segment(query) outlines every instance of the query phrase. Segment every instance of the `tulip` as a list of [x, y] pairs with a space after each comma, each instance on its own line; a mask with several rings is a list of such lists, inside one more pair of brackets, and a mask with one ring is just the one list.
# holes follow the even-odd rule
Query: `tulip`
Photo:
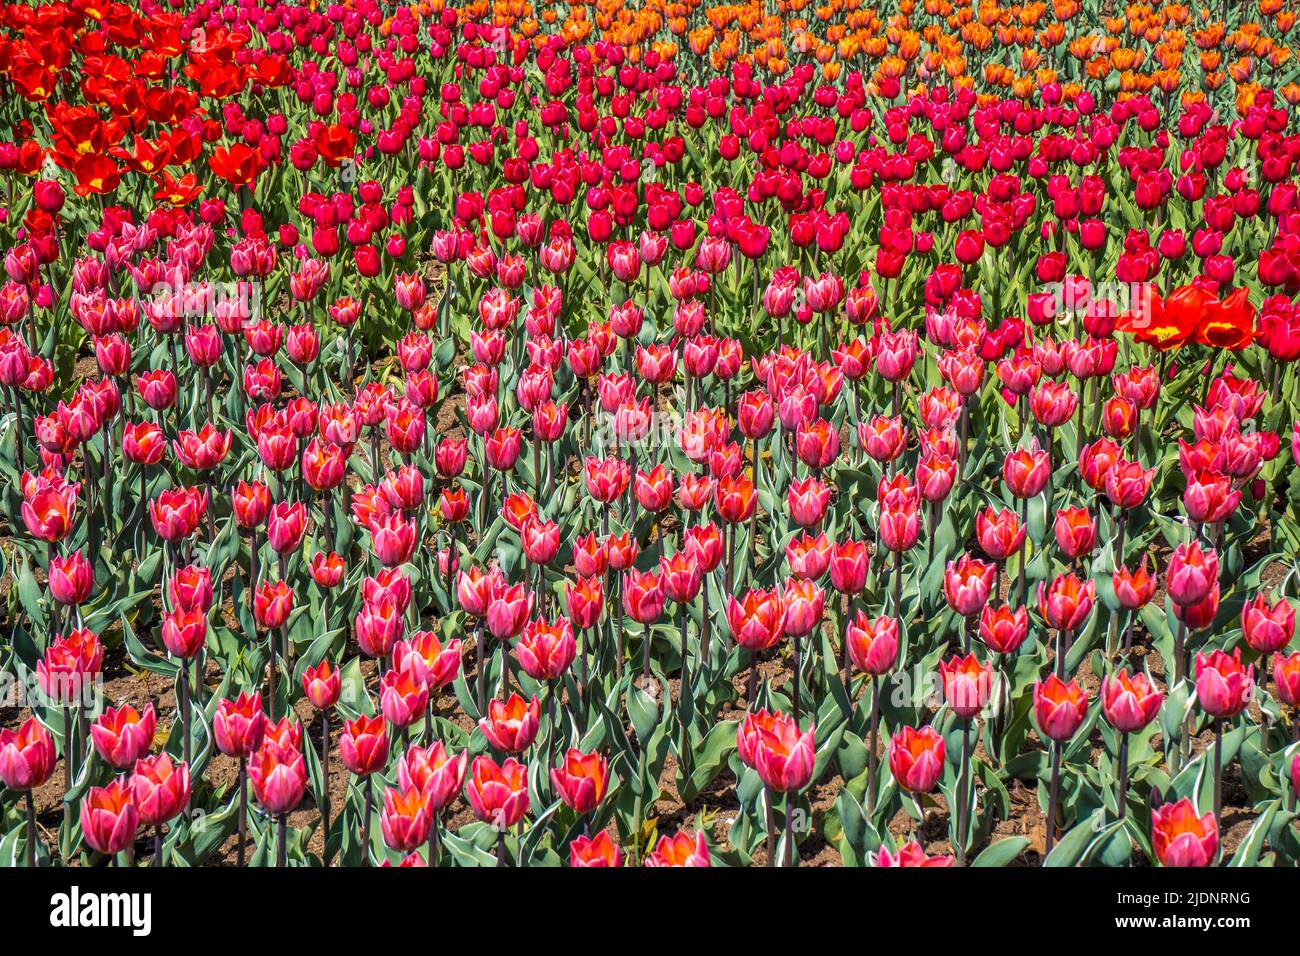
[[1177, 604], [1186, 607], [1198, 604], [1206, 598], [1217, 583], [1219, 563], [1217, 554], [1212, 549], [1207, 555], [1196, 542], [1181, 544], [1172, 551], [1166, 573], [1166, 588], [1170, 596]]
[[963, 658], [954, 658], [940, 663], [940, 679], [945, 702], [959, 718], [967, 721], [981, 711], [988, 701], [991, 689], [992, 673], [990, 665], [980, 663], [972, 653]]
[[248, 774], [257, 799], [267, 811], [278, 818], [278, 843], [277, 866], [287, 865], [286, 846], [286, 815], [299, 805], [305, 792], [307, 781], [307, 772], [304, 759], [298, 749], [272, 740], [267, 740], [253, 756], [248, 766]]
[[609, 766], [605, 758], [596, 753], [586, 754], [571, 748], [565, 754], [562, 765], [551, 770], [550, 778], [556, 793], [567, 806], [580, 816], [585, 816], [594, 812], [606, 794], [609, 781]]
[[1066, 683], [1056, 674], [1052, 674], [1044, 681], [1035, 682], [1033, 690], [1035, 719], [1040, 733], [1051, 740], [1052, 762], [1052, 774], [1049, 792], [1048, 825], [1044, 860], [1050, 853], [1054, 842], [1056, 829], [1056, 809], [1058, 801], [1062, 745], [1074, 736], [1086, 716], [1088, 706], [1087, 695], [1076, 679]]
[[392, 657], [394, 670], [410, 671], [418, 683], [426, 685], [431, 693], [443, 688], [453, 681], [461, 667], [461, 641], [452, 639], [444, 645], [433, 631], [415, 631], [405, 640], [399, 641], [393, 646]]
[[947, 563], [944, 576], [944, 593], [950, 607], [963, 617], [973, 617], [986, 605], [994, 582], [995, 570], [994, 565], [963, 554], [957, 561]]
[[793, 720], [781, 713], [749, 712], [738, 731], [738, 745], [742, 759], [757, 770], [764, 784], [769, 790], [780, 793], [789, 793], [801, 791], [811, 782], [815, 753], [814, 728], [801, 731]]
[[469, 780], [466, 787], [466, 796], [475, 815], [479, 820], [494, 827], [498, 834], [498, 866], [505, 864], [505, 837], [508, 830], [520, 821], [530, 808], [525, 765], [509, 757], [500, 766], [488, 756], [478, 756], [471, 765]]
[[1057, 631], [1056, 662], [1056, 676], [1064, 676], [1070, 644], [1069, 635], [1078, 630], [1091, 612], [1095, 601], [1095, 582], [1091, 579], [1082, 583], [1072, 574], [1062, 574], [1053, 579], [1050, 584], [1040, 581], [1038, 589], [1038, 609], [1046, 624]]
[[107, 708], [90, 728], [91, 740], [97, 754], [110, 766], [118, 770], [123, 770], [131, 767], [146, 754], [152, 745], [156, 727], [156, 715], [152, 704], [148, 704], [141, 713], [128, 704], [119, 709]]
[[67, 706], [79, 703], [90, 703], [85, 698], [100, 678], [104, 654], [104, 648], [97, 635], [83, 627], [63, 636], [55, 637], [37, 663], [37, 683], [43, 695], [52, 703]]
[[1177, 802], [1154, 808], [1152, 812], [1152, 844], [1157, 857], [1164, 866], [1179, 867], [1204, 867], [1212, 865], [1218, 853], [1219, 829], [1215, 815], [1211, 812], [1199, 817], [1190, 799], [1184, 798]]
[[50, 561], [48, 583], [50, 593], [55, 601], [66, 606], [77, 606], [83, 603], [89, 598], [93, 585], [93, 566], [82, 555], [82, 551], [78, 550], [68, 557], [55, 557]]
[[377, 716], [362, 716], [345, 722], [338, 739], [339, 754], [346, 768], [355, 775], [367, 777], [383, 769], [388, 758], [388, 739], [383, 717]]
[[803, 638], [812, 633], [821, 621], [824, 609], [824, 591], [810, 580], [792, 577], [787, 582], [783, 595], [785, 607], [784, 632], [793, 638], [794, 650], [792, 662], [793, 681], [792, 706], [794, 719], [798, 722], [801, 706], [800, 682], [802, 666], [801, 655]]
[[359, 646], [366, 655], [378, 659], [386, 658], [391, 655], [395, 646], [404, 637], [405, 625], [400, 599], [394, 594], [386, 594], [373, 600], [364, 602], [354, 621], [354, 632]]
[[1015, 513], [1007, 508], [997, 512], [990, 506], [976, 515], [976, 533], [981, 547], [987, 556], [995, 561], [1002, 561], [1019, 551], [1025, 537], [1025, 528]]
[[190, 796], [190, 777], [188, 765], [183, 762], [173, 767], [170, 755], [162, 754], [137, 760], [130, 784], [141, 824], [155, 827], [155, 852], [154, 865], [161, 865], [162, 849], [161, 826], [182, 812], [188, 804]]
[[29, 791], [41, 787], [53, 773], [57, 757], [53, 738], [35, 717], [29, 717], [16, 731], [10, 728], [0, 728], [0, 781], [12, 791]]
[[16, 731], [10, 728], [0, 728], [0, 780], [8, 789], [26, 793], [26, 866], [35, 868], [37, 839], [35, 809], [32, 791], [43, 785], [53, 773], [57, 757], [54, 740], [35, 717], [30, 717]]
[[401, 670], [390, 670], [382, 676], [380, 688], [380, 709], [386, 721], [406, 734], [412, 724], [426, 714], [429, 703], [429, 688], [411, 669]]
[[1005, 605], [995, 608], [991, 605], [987, 605], [980, 611], [979, 635], [982, 642], [991, 650], [1001, 655], [1015, 654], [1027, 637], [1028, 629], [1028, 617], [1025, 608], [1020, 607], [1013, 609]]
[[390, 787], [385, 790], [381, 820], [381, 832], [385, 843], [390, 849], [405, 853], [413, 852], [428, 840], [433, 821], [428, 797], [425, 792], [415, 788], [400, 790]]
[[829, 567], [832, 586], [839, 592], [846, 595], [856, 595], [865, 588], [868, 566], [868, 556], [865, 544], [859, 541], [844, 541], [833, 548]]
[[519, 634], [533, 608], [534, 596], [521, 584], [510, 586], [501, 581], [498, 586], [493, 588], [488, 599], [484, 615], [488, 629], [493, 636], [500, 640], [507, 640]]
[[1114, 506], [1126, 510], [1134, 509], [1145, 500], [1155, 473], [1153, 469], [1143, 469], [1140, 463], [1121, 460], [1114, 462], [1105, 473], [1104, 482], [1104, 490], [1107, 497]]
[[549, 681], [562, 677], [576, 656], [577, 646], [570, 622], [561, 616], [553, 625], [540, 618], [530, 621], [523, 629], [513, 651], [523, 670], [534, 680]]
[[625, 573], [621, 586], [624, 609], [629, 617], [643, 625], [643, 646], [644, 650], [643, 671], [643, 681], [649, 681], [650, 651], [651, 638], [649, 626], [655, 623], [661, 616], [665, 600], [665, 594], [658, 576], [652, 571], [638, 572], [634, 570]]
[[399, 786], [404, 790], [416, 788], [424, 792], [429, 800], [430, 809], [435, 818], [432, 836], [436, 840], [436, 818], [460, 793], [467, 765], [468, 754], [463, 751], [455, 756], [446, 750], [441, 741], [436, 741], [426, 748], [415, 746], [407, 750], [398, 765], [397, 773]]
[[1285, 597], [1281, 597], [1271, 606], [1263, 594], [1259, 594], [1244, 605], [1242, 610], [1241, 625], [1246, 642], [1251, 648], [1262, 655], [1277, 654], [1288, 646], [1293, 636], [1295, 627], [1295, 609]]
[[697, 831], [694, 838], [680, 831], [672, 837], [666, 835], [661, 837], [653, 852], [648, 855], [645, 861], [646, 867], [710, 867], [710, 852], [702, 831]]
[[899, 629], [896, 619], [883, 615], [871, 620], [864, 611], [859, 610], [854, 618], [847, 624], [845, 638], [850, 659], [858, 670], [874, 677], [887, 674], [896, 663], [899, 646]]
[[1230, 656], [1219, 649], [1209, 655], [1198, 654], [1196, 658], [1195, 676], [1198, 702], [1207, 713], [1217, 718], [1230, 718], [1241, 712], [1249, 702], [1254, 692], [1253, 666], [1242, 666], [1239, 648]]
[[1087, 508], [1072, 508], [1058, 509], [1054, 523], [1054, 532], [1058, 547], [1067, 558], [1076, 561], [1092, 552], [1096, 542], [1096, 527]]
[[540, 702], [535, 696], [525, 701], [518, 693], [512, 693], [507, 700], [489, 700], [486, 715], [479, 720], [479, 727], [493, 748], [506, 753], [522, 753], [534, 742], [539, 728]]
[[[756, 770], [766, 789], [768, 866], [795, 866], [791, 795], [805, 788], [812, 779], [816, 750], [813, 727], [801, 732], [795, 720], [780, 713], [770, 713], [765, 709], [757, 712], [749, 711], [737, 732], [738, 751], [742, 761]], [[785, 793], [785, 840], [786, 858], [778, 863], [775, 852], [776, 831], [773, 823], [772, 804], [776, 793]]]
[[1143, 729], [1157, 716], [1165, 696], [1156, 688], [1145, 674], [1137, 673], [1130, 677], [1126, 669], [1122, 669], [1104, 679], [1101, 688], [1103, 712], [1108, 722], [1120, 732], [1119, 766], [1116, 777], [1116, 793], [1120, 820], [1126, 816], [1129, 784], [1128, 777], [1128, 756], [1129, 734]]
[[134, 800], [132, 787], [126, 778], [116, 778], [107, 787], [92, 787], [81, 802], [80, 819], [83, 836], [90, 847], [97, 852], [112, 856], [127, 849], [133, 842], [139, 823], [139, 814]]
[[1286, 706], [1293, 709], [1300, 707], [1300, 651], [1284, 658], [1281, 654], [1275, 654], [1273, 658], [1273, 671], [1275, 686], [1279, 700]]
[[913, 841], [906, 844], [895, 854], [891, 854], [887, 848], [882, 846], [873, 858], [875, 867], [951, 867], [954, 858], [948, 856], [936, 855], [928, 856], [919, 843]]
[[1050, 475], [1050, 465], [1047, 452], [1042, 451], [1035, 437], [1027, 449], [1019, 449], [1009, 454], [1004, 461], [1003, 472], [1003, 479], [1009, 491], [1017, 498], [1030, 498], [1040, 493], [1046, 485]]
[[616, 868], [622, 866], [622, 850], [609, 836], [608, 831], [602, 831], [593, 838], [586, 835], [578, 836], [570, 845], [570, 866], [577, 868], [588, 867], [609, 867]]
[[896, 732], [891, 740], [889, 752], [889, 762], [891, 773], [900, 787], [915, 795], [931, 792], [936, 784], [943, 767], [946, 749], [943, 738], [930, 726], [919, 729], [904, 727]]
[[1154, 686], [1145, 674], [1135, 673], [1130, 677], [1126, 669], [1121, 669], [1114, 674], [1104, 679], [1101, 688], [1103, 711], [1108, 721], [1118, 730], [1126, 734], [1139, 731], [1148, 725], [1158, 713], [1165, 696]]
[[79, 486], [72, 485], [59, 489], [53, 488], [43, 489], [30, 496], [25, 493], [21, 509], [24, 524], [33, 536], [48, 543], [55, 543], [62, 540], [71, 530]]

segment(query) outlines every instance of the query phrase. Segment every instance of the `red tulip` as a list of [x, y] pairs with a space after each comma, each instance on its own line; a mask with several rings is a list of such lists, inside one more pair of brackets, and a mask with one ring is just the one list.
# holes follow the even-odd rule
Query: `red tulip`
[[1217, 584], [1219, 567], [1218, 556], [1214, 551], [1204, 552], [1197, 542], [1179, 544], [1172, 553], [1166, 571], [1166, 588], [1171, 598], [1179, 605], [1188, 606], [1199, 604], [1206, 598]]
[[949, 606], [963, 617], [971, 617], [978, 613], [987, 603], [994, 581], [996, 568], [991, 564], [963, 554], [956, 562], [947, 562], [944, 578], [944, 592]]
[[812, 778], [816, 750], [813, 727], [801, 732], [796, 722], [786, 715], [762, 710], [748, 713], [737, 732], [738, 749], [742, 760], [757, 770], [765, 786], [778, 793], [798, 792], [808, 785]]
[[491, 745], [496, 749], [508, 753], [521, 753], [531, 745], [539, 730], [540, 702], [535, 696], [526, 701], [515, 692], [505, 701], [495, 699], [488, 701], [487, 714], [479, 720], [479, 726]]
[[26, 791], [38, 788], [46, 782], [54, 771], [57, 755], [53, 738], [35, 717], [30, 717], [16, 730], [9, 728], [0, 728], [0, 780], [7, 788], [17, 791]]
[[1101, 688], [1103, 711], [1108, 721], [1117, 729], [1125, 733], [1138, 732], [1146, 726], [1157, 716], [1165, 696], [1156, 688], [1145, 674], [1135, 673], [1130, 677], [1126, 669], [1122, 669], [1104, 679]]
[[1130, 610], [1136, 610], [1146, 605], [1154, 595], [1156, 587], [1156, 579], [1147, 572], [1147, 559], [1145, 554], [1136, 572], [1131, 572], [1123, 565], [1112, 574], [1112, 582], [1117, 597], [1121, 605]]
[[625, 575], [622, 587], [624, 607], [628, 616], [642, 624], [652, 624], [659, 620], [663, 610], [665, 599], [665, 593], [658, 576], [652, 571], [641, 572], [631, 571]]
[[466, 795], [475, 816], [480, 820], [504, 831], [518, 823], [529, 810], [529, 801], [525, 766], [512, 758], [508, 758], [499, 766], [488, 756], [479, 756], [472, 762]]
[[107, 787], [92, 787], [81, 802], [80, 817], [82, 832], [87, 844], [96, 852], [113, 855], [126, 849], [133, 842], [139, 823], [139, 814], [134, 802], [132, 789], [126, 778], [116, 778]]
[[158, 826], [174, 818], [186, 808], [190, 795], [190, 775], [188, 765], [184, 762], [174, 765], [169, 755], [163, 753], [136, 761], [130, 783], [140, 822], [147, 826]]
[[585, 835], [577, 837], [570, 845], [570, 866], [578, 868], [585, 867], [611, 867], [616, 868], [622, 866], [622, 849], [611, 839], [606, 831], [600, 831], [594, 838]]
[[248, 765], [248, 774], [257, 799], [269, 813], [276, 815], [285, 814], [297, 807], [305, 793], [307, 781], [307, 770], [301, 752], [296, 748], [267, 739], [252, 757]]
[[1232, 717], [1244, 710], [1254, 694], [1254, 666], [1242, 666], [1239, 647], [1229, 656], [1221, 650], [1215, 650], [1209, 655], [1197, 654], [1195, 668], [1196, 688], [1198, 701], [1203, 710], [1215, 717]]
[[882, 846], [873, 859], [876, 867], [949, 867], [953, 865], [953, 857], [938, 855], [928, 856], [917, 842], [913, 841], [903, 846], [896, 854], [891, 854], [887, 848]]
[[566, 805], [581, 817], [594, 812], [606, 794], [609, 781], [609, 766], [607, 761], [597, 753], [585, 754], [571, 747], [565, 754], [562, 765], [551, 770], [550, 778], [557, 794]]
[[987, 556], [996, 561], [1004, 560], [1009, 556], [1018, 552], [1025, 538], [1025, 530], [1016, 513], [1008, 509], [995, 511], [991, 506], [976, 514], [976, 533], [981, 547]]
[[1243, 606], [1241, 624], [1244, 637], [1251, 648], [1263, 656], [1286, 649], [1293, 637], [1295, 625], [1295, 609], [1285, 597], [1280, 597], [1271, 607], [1264, 594], [1259, 594]]
[[1091, 579], [1082, 583], [1072, 574], [1062, 574], [1053, 579], [1049, 585], [1040, 581], [1038, 589], [1038, 610], [1048, 626], [1058, 630], [1071, 632], [1077, 630], [1087, 618], [1095, 602], [1095, 582]]
[[413, 852], [428, 841], [433, 818], [428, 794], [416, 788], [399, 790], [388, 786], [385, 790], [381, 819], [381, 830], [385, 844], [391, 849], [400, 852]]
[[219, 702], [213, 721], [214, 738], [219, 750], [228, 756], [239, 758], [248, 758], [261, 746], [267, 722], [262, 707], [260, 693], [255, 692], [251, 695], [242, 692], [236, 700], [224, 699]]
[[1086, 693], [1075, 679], [1066, 684], [1053, 673], [1046, 680], [1034, 683], [1034, 711], [1038, 728], [1043, 735], [1060, 744], [1072, 738], [1087, 715], [1088, 702]]
[[919, 729], [904, 727], [895, 733], [890, 743], [889, 762], [891, 772], [900, 787], [914, 794], [929, 793], [936, 784], [943, 768], [946, 750], [943, 738], [930, 726]]
[[866, 674], [879, 676], [888, 673], [897, 662], [899, 646], [899, 628], [895, 618], [884, 615], [870, 620], [865, 611], [859, 609], [853, 619], [847, 624], [845, 638], [851, 660], [857, 669]]
[[387, 671], [382, 677], [380, 688], [380, 708], [385, 719], [396, 728], [402, 729], [410, 726], [427, 712], [429, 701], [429, 689], [412, 670], [394, 670]]
[[431, 693], [444, 687], [456, 678], [461, 662], [461, 641], [452, 639], [444, 645], [435, 632], [422, 630], [411, 633], [408, 639], [396, 642], [392, 649], [393, 668], [399, 671], [409, 671], [418, 683], [426, 686]]
[[740, 601], [729, 596], [726, 611], [727, 622], [732, 636], [740, 646], [754, 653], [775, 646], [784, 633], [785, 619], [785, 603], [779, 591], [768, 592], [751, 588]]
[[1177, 802], [1152, 809], [1152, 845], [1162, 865], [1174, 867], [1204, 867], [1212, 864], [1218, 852], [1219, 840], [1218, 824], [1212, 812], [1199, 817], [1190, 799], [1184, 798]]
[[415, 746], [409, 748], [398, 763], [397, 774], [398, 784], [404, 790], [416, 787], [428, 796], [431, 812], [438, 815], [460, 794], [467, 766], [468, 754], [464, 751], [453, 756], [440, 741], [435, 741], [426, 748]]
[[576, 641], [569, 621], [561, 616], [553, 625], [540, 618], [530, 621], [523, 629], [513, 651], [525, 672], [535, 680], [553, 680], [562, 676], [568, 668], [576, 655]]
[[82, 604], [89, 598], [93, 585], [93, 565], [83, 557], [81, 550], [77, 550], [72, 555], [65, 557], [55, 557], [50, 560], [48, 583], [51, 596], [56, 602], [68, 606], [76, 606]]
[[345, 722], [338, 739], [338, 747], [341, 760], [349, 771], [358, 776], [367, 776], [383, 769], [387, 762], [388, 752], [388, 737], [383, 716], [361, 716]]
[[710, 852], [703, 833], [698, 830], [694, 838], [680, 831], [672, 837], [666, 836], [661, 837], [655, 849], [646, 858], [645, 867], [710, 867]]
[[254, 616], [261, 629], [274, 630], [285, 625], [294, 606], [295, 601], [294, 592], [285, 581], [265, 581], [259, 586], [254, 595]]
[[988, 663], [981, 665], [973, 653], [963, 658], [956, 657], [940, 662], [940, 679], [945, 702], [959, 718], [968, 719], [979, 713], [988, 701], [992, 686], [992, 668]]

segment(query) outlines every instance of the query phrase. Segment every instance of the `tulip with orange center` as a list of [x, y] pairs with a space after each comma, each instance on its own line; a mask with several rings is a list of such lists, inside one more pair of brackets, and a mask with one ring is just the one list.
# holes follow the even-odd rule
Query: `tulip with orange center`
[[29, 868], [35, 867], [37, 838], [35, 809], [32, 791], [43, 785], [53, 773], [57, 757], [56, 747], [52, 736], [35, 717], [30, 717], [16, 731], [10, 728], [0, 728], [0, 783], [11, 790], [26, 793], [26, 861]]
[[507, 753], [521, 753], [533, 743], [539, 729], [540, 702], [535, 696], [526, 701], [518, 693], [512, 693], [507, 700], [492, 700], [488, 702], [487, 713], [479, 722], [480, 729], [494, 749]]
[[1219, 829], [1214, 813], [1199, 815], [1188, 797], [1177, 802], [1154, 808], [1152, 812], [1152, 846], [1162, 865], [1169, 867], [1206, 867], [1212, 865], [1218, 853], [1219, 841]]
[[1116, 795], [1121, 820], [1127, 812], [1129, 735], [1146, 727], [1158, 714], [1165, 697], [1144, 673], [1135, 673], [1130, 677], [1126, 668], [1122, 668], [1114, 674], [1104, 679], [1101, 688], [1102, 709], [1107, 721], [1120, 732], [1119, 764], [1116, 776]]
[[576, 838], [570, 845], [570, 866], [577, 868], [616, 868], [622, 866], [622, 850], [610, 837], [607, 831], [602, 831], [594, 837], [583, 835]]
[[961, 617], [975, 617], [988, 601], [995, 577], [995, 565], [964, 554], [958, 559], [946, 565], [943, 584], [945, 597], [949, 606]]
[[1075, 678], [1067, 684], [1054, 672], [1044, 681], [1035, 682], [1033, 689], [1034, 715], [1039, 733], [1050, 740], [1051, 769], [1045, 854], [1050, 854], [1056, 833], [1056, 811], [1058, 803], [1063, 744], [1074, 736], [1087, 715], [1088, 701], [1086, 692]]
[[940, 663], [940, 677], [945, 704], [962, 720], [963, 742], [959, 775], [958, 812], [955, 839], [958, 863], [964, 862], [967, 836], [967, 822], [970, 808], [968, 797], [970, 783], [971, 719], [983, 709], [990, 696], [993, 677], [991, 664], [981, 662], [971, 653], [964, 658], [954, 658]]
[[581, 817], [589, 815], [596, 810], [608, 790], [610, 771], [608, 761], [598, 753], [585, 754], [575, 748], [570, 748], [565, 754], [561, 766], [551, 769], [550, 778], [555, 792], [566, 805]]
[[385, 791], [381, 816], [381, 831], [384, 842], [392, 850], [403, 853], [410, 853], [416, 850], [428, 840], [433, 823], [429, 795], [418, 788], [399, 789], [388, 786]]
[[476, 817], [496, 829], [498, 834], [498, 865], [505, 865], [505, 840], [507, 831], [518, 823], [529, 810], [529, 801], [526, 765], [508, 757], [500, 766], [488, 756], [478, 756], [471, 765], [469, 779], [466, 788], [466, 796]]
[[1212, 717], [1215, 737], [1214, 750], [1214, 817], [1218, 820], [1222, 809], [1222, 766], [1223, 744], [1222, 735], [1224, 721], [1233, 719], [1245, 709], [1255, 694], [1254, 665], [1246, 666], [1241, 663], [1241, 650], [1239, 646], [1229, 655], [1217, 649], [1209, 655], [1198, 654], [1195, 662], [1196, 695], [1201, 708]]
[[791, 576], [787, 581], [783, 594], [783, 599], [785, 606], [784, 631], [793, 638], [793, 651], [792, 662], [793, 686], [791, 699], [794, 719], [799, 720], [801, 704], [801, 679], [802, 663], [801, 656], [803, 639], [811, 635], [820, 624], [823, 616], [825, 596], [823, 589], [810, 580]]
[[645, 867], [682, 867], [691, 868], [710, 867], [711, 863], [710, 851], [702, 831], [697, 831], [693, 838], [684, 832], [680, 831], [674, 835], [661, 837], [653, 852], [645, 859]]
[[135, 804], [132, 788], [127, 777], [115, 778], [107, 787], [93, 787], [81, 801], [80, 820], [83, 836], [87, 844], [96, 852], [112, 856], [128, 848], [133, 842], [139, 823], [139, 814]]

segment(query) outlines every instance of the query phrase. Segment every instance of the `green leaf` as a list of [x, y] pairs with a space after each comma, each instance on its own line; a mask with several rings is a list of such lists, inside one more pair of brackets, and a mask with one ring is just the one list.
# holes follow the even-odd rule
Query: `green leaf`
[[1022, 836], [1015, 836], [996, 841], [983, 850], [970, 865], [974, 867], [1004, 867], [1008, 865], [1020, 855], [1029, 844], [1029, 839]]

